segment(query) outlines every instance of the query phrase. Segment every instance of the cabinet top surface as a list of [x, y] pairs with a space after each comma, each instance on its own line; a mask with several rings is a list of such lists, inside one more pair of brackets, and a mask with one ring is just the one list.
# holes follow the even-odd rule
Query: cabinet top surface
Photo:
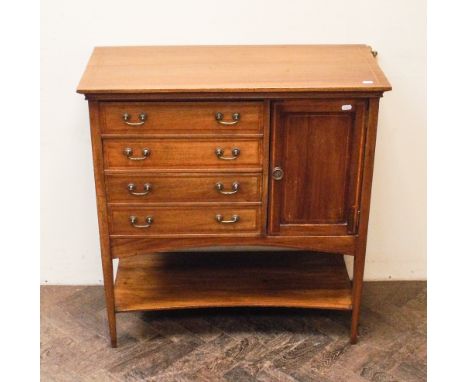
[[328, 91], [379, 92], [391, 90], [391, 86], [371, 53], [371, 48], [366, 45], [272, 45], [268, 46], [166, 46], [96, 47], [76, 91], [83, 94], [103, 93], [167, 93], [190, 92], [287, 92]]

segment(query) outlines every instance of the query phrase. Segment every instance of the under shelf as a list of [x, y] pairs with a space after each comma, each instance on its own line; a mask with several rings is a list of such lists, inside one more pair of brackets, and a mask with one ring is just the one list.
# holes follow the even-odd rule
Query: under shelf
[[160, 253], [152, 255], [139, 255], [120, 259], [115, 286], [115, 302], [117, 312], [175, 309], [219, 307], [293, 307], [350, 310], [352, 306], [351, 285], [342, 255], [287, 251], [289, 252], [215, 252], [193, 253]]

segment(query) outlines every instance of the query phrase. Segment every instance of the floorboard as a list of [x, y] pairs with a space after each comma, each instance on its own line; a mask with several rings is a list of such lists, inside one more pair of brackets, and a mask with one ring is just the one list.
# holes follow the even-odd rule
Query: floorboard
[[99, 286], [41, 286], [41, 381], [286, 381], [354, 382], [360, 381], [426, 381], [426, 282], [366, 282], [364, 286], [360, 339], [357, 345], [350, 346], [348, 341], [350, 312], [300, 309], [248, 308], [204, 309], [132, 313], [122, 313], [117, 316], [119, 345], [117, 349], [110, 348], [108, 342], [103, 288]]

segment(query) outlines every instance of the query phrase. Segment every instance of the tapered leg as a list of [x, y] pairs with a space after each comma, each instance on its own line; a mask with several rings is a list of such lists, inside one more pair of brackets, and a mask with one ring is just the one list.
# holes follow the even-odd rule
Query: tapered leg
[[106, 305], [107, 315], [111, 345], [113, 348], [117, 347], [116, 318], [114, 299], [113, 267], [112, 261], [107, 256], [103, 255], [102, 258], [102, 263], [104, 279], [104, 284]]
[[379, 103], [379, 98], [369, 98], [367, 132], [364, 153], [364, 162], [360, 206], [360, 218], [358, 218], [358, 231], [354, 256], [353, 283], [352, 297], [353, 303], [350, 340], [351, 344], [356, 344], [358, 336], [358, 328], [361, 305], [362, 292], [367, 239], [370, 205], [375, 148], [377, 129], [377, 122]]
[[89, 107], [93, 156], [94, 169], [98, 218], [100, 238], [101, 255], [105, 293], [107, 314], [111, 343], [112, 348], [117, 346], [116, 327], [116, 320], [114, 298], [113, 270], [112, 257], [109, 238], [107, 210], [107, 204], [105, 190], [106, 190], [105, 183], [102, 142], [100, 132], [99, 105], [97, 101], [89, 101]]
[[353, 305], [351, 323], [351, 327], [350, 340], [351, 344], [356, 344], [358, 336], [358, 330], [362, 293], [365, 257], [365, 253], [356, 253], [354, 257], [353, 276], [353, 288], [352, 293]]

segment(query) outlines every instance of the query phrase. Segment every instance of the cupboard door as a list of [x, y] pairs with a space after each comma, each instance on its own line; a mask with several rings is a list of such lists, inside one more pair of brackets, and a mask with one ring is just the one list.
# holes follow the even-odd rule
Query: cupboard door
[[313, 100], [303, 101], [293, 100], [276, 102], [273, 106], [271, 156], [270, 164], [269, 233], [275, 235], [347, 235], [356, 233], [359, 213], [359, 201], [365, 130], [365, 119], [367, 100]]

